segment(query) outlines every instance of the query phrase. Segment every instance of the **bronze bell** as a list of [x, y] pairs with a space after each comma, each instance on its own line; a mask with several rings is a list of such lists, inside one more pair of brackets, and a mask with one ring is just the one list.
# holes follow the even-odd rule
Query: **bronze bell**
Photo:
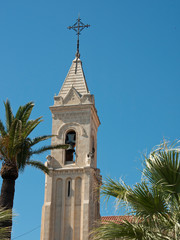
[[75, 132], [69, 132], [66, 137], [66, 142], [67, 144], [71, 144], [74, 145], [75, 143]]
[[74, 131], [72, 131], [67, 134], [65, 143], [68, 144], [69, 144], [69, 146], [67, 150], [66, 151], [66, 161], [73, 161], [74, 159], [75, 147], [76, 139], [76, 135]]
[[73, 158], [75, 150], [72, 144], [69, 144], [69, 147], [66, 151], [66, 161], [73, 161]]
[[75, 152], [74, 148], [74, 144], [70, 143], [69, 142], [69, 146], [67, 150], [67, 151], [71, 152]]

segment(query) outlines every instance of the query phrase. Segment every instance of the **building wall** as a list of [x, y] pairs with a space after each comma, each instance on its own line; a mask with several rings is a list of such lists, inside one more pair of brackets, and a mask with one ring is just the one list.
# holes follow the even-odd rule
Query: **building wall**
[[[70, 131], [75, 131], [76, 135], [76, 150], [75, 161], [70, 163], [65, 161], [66, 150], [60, 149], [51, 151], [51, 155], [48, 156], [46, 164], [49, 168], [50, 172], [45, 181], [45, 198], [42, 213], [41, 240], [88, 240], [90, 231], [100, 216], [99, 201], [99, 192], [98, 187], [101, 182], [100, 172], [97, 168], [97, 131], [100, 124], [94, 102], [94, 96], [89, 93], [87, 87], [82, 68], [82, 62], [79, 60], [73, 63], [58, 96], [54, 97], [55, 103], [50, 109], [52, 113], [52, 134], [56, 136], [52, 140], [52, 145], [57, 144], [65, 144], [66, 134]], [[73, 71], [78, 63], [78, 75]], [[76, 88], [78, 89], [73, 88], [73, 83]]]

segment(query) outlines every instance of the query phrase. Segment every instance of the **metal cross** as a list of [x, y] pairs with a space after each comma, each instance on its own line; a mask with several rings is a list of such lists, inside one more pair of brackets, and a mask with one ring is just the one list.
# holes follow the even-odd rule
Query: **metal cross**
[[83, 22], [82, 24], [81, 20], [79, 16], [76, 22], [73, 26], [69, 26], [68, 29], [74, 29], [72, 30], [76, 31], [78, 37], [77, 38], [77, 47], [76, 58], [79, 58], [80, 57], [79, 48], [79, 36], [81, 32], [84, 28], [87, 28], [91, 26], [87, 24], [86, 26]]

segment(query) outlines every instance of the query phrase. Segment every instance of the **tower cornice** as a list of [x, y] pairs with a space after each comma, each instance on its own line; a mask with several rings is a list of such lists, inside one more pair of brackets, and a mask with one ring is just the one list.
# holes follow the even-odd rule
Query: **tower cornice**
[[97, 109], [95, 108], [94, 104], [81, 104], [77, 105], [72, 105], [66, 106], [62, 105], [62, 106], [57, 105], [59, 106], [53, 105], [55, 106], [50, 106], [49, 109], [50, 109], [52, 114], [55, 115], [57, 114], [55, 113], [63, 113], [70, 112], [83, 111], [90, 110], [92, 114], [91, 114], [94, 120], [95, 120], [96, 125], [97, 129], [98, 127], [101, 123], [97, 113]]

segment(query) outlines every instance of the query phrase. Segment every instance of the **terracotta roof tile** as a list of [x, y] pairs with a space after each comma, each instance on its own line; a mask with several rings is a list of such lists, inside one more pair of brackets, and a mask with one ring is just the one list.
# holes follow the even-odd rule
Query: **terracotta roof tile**
[[108, 222], [120, 223], [123, 222], [125, 220], [132, 222], [132, 221], [134, 217], [132, 216], [103, 216], [102, 215], [101, 220], [104, 225], [107, 221]]

